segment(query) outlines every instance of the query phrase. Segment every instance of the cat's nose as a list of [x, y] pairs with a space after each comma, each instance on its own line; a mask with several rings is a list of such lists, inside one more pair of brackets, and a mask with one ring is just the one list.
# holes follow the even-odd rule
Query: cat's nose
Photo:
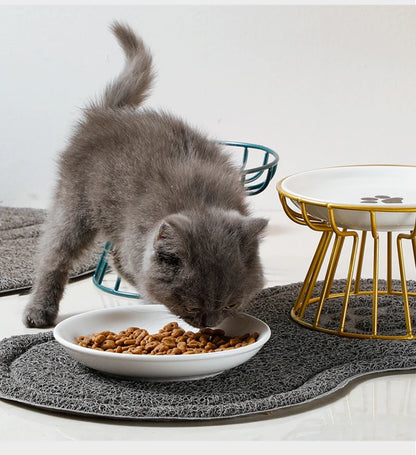
[[201, 317], [201, 326], [204, 327], [212, 327], [216, 325], [218, 321], [218, 316], [216, 312], [213, 312], [209, 313], [204, 313]]

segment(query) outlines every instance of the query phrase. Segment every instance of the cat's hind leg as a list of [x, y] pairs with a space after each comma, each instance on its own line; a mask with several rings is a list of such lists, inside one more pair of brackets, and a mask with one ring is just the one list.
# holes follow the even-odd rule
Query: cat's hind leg
[[51, 211], [45, 224], [43, 233], [40, 240], [34, 283], [29, 301], [23, 312], [23, 322], [28, 327], [49, 327], [54, 324], [59, 310], [59, 303], [63, 295], [65, 286], [67, 282], [70, 269], [74, 261], [91, 242], [95, 238], [96, 231], [91, 227], [91, 223], [86, 215], [74, 210], [65, 210], [58, 204]]

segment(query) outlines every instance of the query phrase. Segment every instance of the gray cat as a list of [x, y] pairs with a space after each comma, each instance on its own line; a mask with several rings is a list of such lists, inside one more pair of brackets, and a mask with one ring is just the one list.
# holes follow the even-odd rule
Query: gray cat
[[30, 300], [25, 309], [23, 319], [27, 327], [46, 327], [54, 324], [72, 263], [99, 233], [114, 244], [113, 262], [120, 276], [136, 287], [147, 300], [163, 304], [194, 327], [212, 327], [243, 305], [264, 285], [258, 250], [259, 242], [268, 220], [250, 217], [239, 173], [219, 145], [177, 118], [166, 113], [137, 108], [146, 98], [153, 79], [152, 58], [142, 41], [129, 27], [116, 22], [111, 28], [126, 55], [125, 68], [118, 78], [108, 85], [101, 100], [85, 107], [83, 120], [79, 123], [66, 149], [60, 157], [59, 178], [53, 202], [40, 243], [38, 267]]

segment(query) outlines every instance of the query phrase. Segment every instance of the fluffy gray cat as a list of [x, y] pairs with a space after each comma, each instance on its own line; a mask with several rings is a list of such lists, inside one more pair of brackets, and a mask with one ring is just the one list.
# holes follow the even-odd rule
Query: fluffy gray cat
[[258, 252], [259, 240], [268, 220], [250, 217], [239, 173], [219, 145], [174, 116], [165, 113], [136, 108], [145, 100], [153, 79], [152, 58], [141, 39], [126, 25], [114, 22], [112, 29], [126, 55], [125, 68], [116, 80], [108, 85], [101, 100], [86, 107], [84, 114], [60, 159], [59, 176], [53, 203], [40, 241], [37, 271], [31, 296], [22, 316], [27, 327], [46, 327], [54, 324], [72, 263], [100, 232], [113, 243], [115, 252], [113, 261], [119, 275], [137, 288], [140, 293], [150, 301], [160, 303], [195, 327], [212, 327], [243, 305], [263, 286], [262, 270]]

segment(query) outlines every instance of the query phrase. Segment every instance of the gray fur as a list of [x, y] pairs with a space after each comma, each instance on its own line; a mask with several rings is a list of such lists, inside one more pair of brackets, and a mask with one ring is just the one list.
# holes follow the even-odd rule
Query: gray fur
[[148, 300], [164, 304], [172, 311], [196, 327], [213, 326], [246, 302], [264, 285], [258, 251], [259, 239], [267, 223], [265, 219], [249, 217], [245, 194], [240, 182], [240, 175], [216, 142], [209, 139], [180, 119], [166, 113], [134, 109], [145, 99], [152, 82], [151, 56], [140, 39], [127, 26], [115, 23], [112, 28], [127, 56], [126, 67], [117, 80], [108, 86], [101, 101], [88, 106], [66, 149], [60, 158], [59, 177], [54, 199], [40, 244], [37, 272], [30, 301], [25, 309], [23, 319], [27, 327], [46, 327], [54, 324], [72, 263], [100, 232], [116, 246], [113, 261], [119, 274], [138, 289]]

